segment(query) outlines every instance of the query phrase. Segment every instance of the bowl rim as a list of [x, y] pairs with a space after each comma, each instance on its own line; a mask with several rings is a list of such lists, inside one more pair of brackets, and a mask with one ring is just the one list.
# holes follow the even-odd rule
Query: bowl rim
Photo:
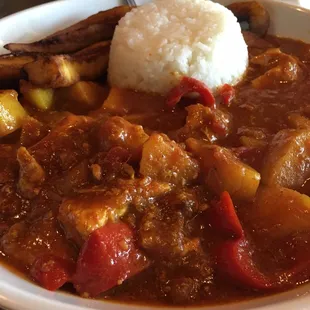
[[[24, 310], [41, 309], [51, 310], [57, 307], [63, 310], [84, 310], [105, 308], [108, 310], [131, 310], [136, 309], [145, 310], [160, 309], [164, 306], [151, 306], [135, 304], [128, 305], [121, 303], [99, 300], [87, 300], [80, 297], [60, 292], [54, 293], [45, 290], [17, 275], [13, 275], [13, 279], [9, 284], [0, 279], [0, 305], [12, 309]], [[310, 310], [310, 285], [305, 284], [301, 287], [309, 287], [307, 290], [298, 288], [272, 296], [262, 297], [252, 300], [251, 305], [248, 306], [248, 301], [244, 301], [215, 306], [190, 306], [186, 308], [191, 309], [222, 310], [235, 308], [237, 305], [238, 309], [277, 310], [289, 310], [293, 309], [306, 310]], [[56, 6], [60, 6], [68, 1], [79, 3], [80, 0], [60, 0], [47, 3], [18, 12], [0, 19], [0, 24], [20, 17], [23, 14], [30, 14], [41, 9], [52, 9]], [[310, 10], [300, 6], [299, 0], [286, 0], [287, 2], [279, 0], [258, 0], [262, 2], [274, 3], [278, 6], [289, 7], [293, 10], [302, 11], [310, 15]], [[30, 291], [16, 287], [15, 284], [20, 281], [24, 281], [26, 286], [32, 289]], [[5, 275], [12, 275], [9, 269], [0, 264], [0, 272]], [[284, 297], [283, 294], [287, 297], [281, 302], [277, 302], [280, 297]], [[174, 309], [179, 309], [182, 307], [168, 307]], [[217, 0], [212, 1], [217, 2]]]

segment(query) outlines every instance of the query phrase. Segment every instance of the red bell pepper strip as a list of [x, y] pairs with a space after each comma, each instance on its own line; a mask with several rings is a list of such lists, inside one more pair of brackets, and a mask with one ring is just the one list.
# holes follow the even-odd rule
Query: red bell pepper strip
[[104, 226], [98, 229], [91, 234], [82, 248], [78, 259], [76, 272], [73, 278], [73, 283], [77, 291], [84, 297], [94, 297], [104, 292], [117, 285], [121, 285], [123, 281], [145, 269], [149, 264], [147, 258], [135, 247], [133, 232], [125, 223], [121, 222], [113, 223], [109, 222]]
[[221, 97], [222, 101], [226, 106], [230, 106], [231, 102], [234, 98], [235, 96], [235, 92], [234, 88], [230, 85], [228, 84], [224, 84], [219, 90], [219, 96]]
[[243, 237], [244, 233], [240, 222], [237, 215], [231, 198], [228, 192], [222, 192], [219, 202], [214, 202], [212, 207], [209, 211], [209, 219], [212, 226], [216, 229], [222, 234], [229, 238], [232, 237], [239, 239]]
[[34, 263], [30, 271], [32, 278], [36, 281], [43, 287], [49, 290], [54, 291], [58, 289], [71, 280], [73, 274], [75, 269], [75, 264], [73, 261], [64, 259], [53, 255], [45, 255], [38, 258]]
[[217, 265], [219, 272], [224, 274], [234, 280], [241, 285], [249, 288], [263, 290], [278, 290], [284, 287], [292, 284], [292, 280], [305, 270], [310, 267], [310, 261], [307, 257], [303, 261], [299, 261], [292, 269], [283, 271], [279, 274], [268, 276], [260, 271], [255, 264], [250, 254], [250, 246], [244, 235], [243, 229], [235, 211], [233, 204], [228, 193], [222, 193], [220, 201], [212, 206], [209, 212], [209, 215], [211, 226], [221, 232], [228, 239], [221, 243], [217, 250]]
[[181, 80], [179, 85], [175, 86], [177, 87], [172, 88], [168, 94], [166, 102], [168, 106], [173, 108], [180, 101], [183, 96], [189, 93], [195, 92], [199, 93], [200, 96], [202, 101], [201, 103], [206, 106], [208, 106], [211, 108], [215, 108], [215, 99], [212, 93], [208, 87], [202, 82], [193, 78], [184, 76]]

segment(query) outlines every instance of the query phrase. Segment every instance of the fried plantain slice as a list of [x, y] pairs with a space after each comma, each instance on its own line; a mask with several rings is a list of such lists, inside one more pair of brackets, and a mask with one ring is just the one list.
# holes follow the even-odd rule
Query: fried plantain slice
[[19, 80], [21, 76], [21, 70], [25, 64], [26, 64], [35, 60], [35, 56], [25, 55], [15, 56], [11, 54], [7, 54], [5, 55], [1, 55], [0, 58], [0, 81], [15, 80]]
[[24, 70], [28, 75], [28, 79], [33, 85], [45, 88], [57, 88], [70, 86], [82, 80], [94, 80], [100, 77], [106, 72], [108, 65], [110, 46], [110, 41], [106, 41], [97, 43], [72, 55], [62, 55], [44, 56], [40, 57], [35, 61], [24, 66]]
[[114, 33], [115, 28], [119, 20], [132, 9], [128, 6], [120, 6], [109, 10], [100, 12], [67, 28], [57, 32], [41, 40], [31, 43], [26, 44], [18, 43], [10, 43], [5, 45], [4, 47], [14, 53], [32, 53], [55, 54], [62, 54], [75, 52], [100, 41], [110, 40]]

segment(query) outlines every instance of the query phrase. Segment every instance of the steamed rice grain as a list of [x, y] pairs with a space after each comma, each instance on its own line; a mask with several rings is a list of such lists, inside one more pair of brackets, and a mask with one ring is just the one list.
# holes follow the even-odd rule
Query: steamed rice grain
[[178, 83], [182, 76], [187, 76], [195, 78], [203, 82], [213, 91], [224, 84], [236, 84], [241, 78], [245, 72], [248, 64], [248, 54], [247, 47], [242, 35], [239, 23], [234, 15], [222, 5], [206, 0], [157, 0], [132, 10], [124, 16], [121, 20], [116, 30], [112, 41], [109, 66], [109, 82], [113, 86], [154, 93], [165, 94]]

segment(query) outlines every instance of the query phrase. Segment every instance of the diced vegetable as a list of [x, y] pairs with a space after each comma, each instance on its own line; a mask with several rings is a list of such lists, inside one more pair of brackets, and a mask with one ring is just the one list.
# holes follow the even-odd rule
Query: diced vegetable
[[220, 197], [220, 201], [214, 202], [212, 208], [208, 209], [207, 212], [208, 218], [213, 228], [217, 229], [223, 235], [230, 238], [234, 237], [235, 238], [239, 238], [243, 237], [243, 231], [242, 227], [235, 210], [233, 202], [228, 192], [223, 192]]
[[140, 172], [142, 175], [151, 177], [159, 181], [167, 182], [175, 184], [183, 185], [196, 179], [199, 173], [199, 167], [197, 162], [183, 149], [175, 142], [170, 140], [165, 134], [153, 134], [143, 146], [142, 158], [140, 164]]
[[202, 82], [196, 79], [189, 77], [184, 76], [180, 81], [180, 84], [175, 87], [171, 89], [167, 96], [167, 104], [168, 106], [173, 108], [181, 99], [184, 95], [195, 92], [199, 94], [200, 96], [200, 100], [203, 105], [208, 106], [211, 108], [215, 108], [215, 99], [212, 93], [208, 87]]
[[34, 263], [31, 268], [30, 273], [33, 279], [37, 281], [40, 285], [49, 290], [55, 291], [61, 287], [67, 282], [70, 281], [75, 269], [75, 265], [72, 260], [65, 259], [52, 255], [44, 255], [46, 256], [39, 257]]
[[148, 267], [149, 263], [147, 259], [135, 246], [133, 233], [127, 225], [121, 222], [114, 223], [110, 223], [92, 233], [84, 245], [80, 253], [78, 260], [76, 273], [73, 278], [73, 282], [75, 287], [80, 294], [85, 297], [94, 297], [107, 290], [113, 287], [121, 284], [128, 278], [140, 272]]
[[247, 213], [244, 218], [248, 225], [255, 230], [255, 235], [263, 235], [267, 237], [278, 238], [286, 237], [298, 232], [306, 231], [310, 231], [310, 199], [309, 197], [298, 192], [290, 189], [279, 187], [261, 187], [258, 191], [251, 211]]
[[80, 113], [84, 113], [94, 109], [98, 108], [102, 105], [108, 94], [108, 88], [106, 88], [97, 83], [91, 82], [81, 81], [71, 86], [64, 88], [59, 88], [55, 90], [55, 101], [57, 105], [64, 109], [74, 112]]
[[294, 130], [286, 129], [277, 133], [273, 139], [266, 154], [267, 154], [265, 159], [262, 172], [262, 183], [271, 186], [280, 186], [288, 188], [297, 189], [303, 184], [310, 175], [310, 130]]
[[240, 222], [228, 193], [223, 192], [220, 201], [216, 204], [208, 211], [209, 219], [213, 228], [227, 238], [219, 244], [216, 252], [218, 273], [229, 277], [236, 282], [237, 285], [258, 290], [277, 290], [294, 285], [298, 280], [298, 276], [308, 269], [310, 264], [309, 257], [305, 256], [295, 262], [293, 268], [282, 270], [272, 274], [266, 274], [262, 273], [253, 258], [253, 250], [245, 235]]
[[166, 183], [161, 183], [153, 181], [148, 177], [143, 179], [121, 180], [113, 186], [97, 188], [98, 187], [91, 188], [82, 192], [78, 195], [72, 198], [65, 199], [60, 206], [58, 218], [62, 224], [68, 238], [74, 241], [77, 245], [82, 245], [92, 232], [101, 227], [107, 224], [108, 221], [116, 221], [125, 214], [130, 204], [136, 207], [147, 205], [151, 201], [171, 191], [171, 186]]
[[0, 92], [0, 137], [5, 136], [15, 131], [21, 127], [25, 118], [27, 114], [23, 107], [21, 105], [18, 100], [18, 95], [16, 91], [12, 90], [6, 90]]
[[231, 103], [235, 96], [235, 90], [232, 86], [228, 84], [224, 84], [218, 91], [218, 93], [224, 105], [229, 106], [231, 105]]
[[137, 92], [130, 90], [123, 89], [112, 87], [110, 91], [109, 95], [103, 105], [103, 109], [112, 115], [129, 116], [134, 113], [135, 114], [137, 113], [145, 115], [151, 113], [160, 113], [165, 106], [165, 98], [162, 96]]
[[229, 150], [223, 147], [204, 144], [194, 139], [187, 139], [187, 145], [192, 153], [199, 158], [202, 168], [204, 174], [205, 182], [212, 190], [219, 194], [226, 190], [233, 198], [240, 200], [249, 200], [253, 199], [255, 195], [260, 182], [260, 174], [255, 170], [241, 161]]
[[125, 214], [131, 201], [130, 195], [124, 190], [116, 188], [107, 192], [101, 191], [83, 194], [73, 198], [65, 199], [59, 209], [59, 213], [58, 218], [62, 225], [66, 233], [67, 238], [73, 240], [77, 245], [81, 246], [92, 232], [105, 225], [109, 221], [115, 221]]
[[20, 82], [20, 91], [23, 95], [25, 99], [35, 107], [40, 110], [44, 110], [43, 111], [51, 109], [52, 106], [54, 101], [54, 90], [50, 88], [39, 88], [32, 85], [29, 82], [22, 80]]

